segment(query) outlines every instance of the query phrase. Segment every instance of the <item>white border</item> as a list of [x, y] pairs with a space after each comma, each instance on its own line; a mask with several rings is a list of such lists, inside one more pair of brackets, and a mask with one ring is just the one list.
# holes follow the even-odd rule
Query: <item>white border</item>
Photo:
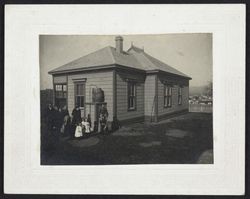
[[[244, 193], [245, 119], [245, 5], [206, 5], [201, 5], [42, 5], [9, 5], [5, 7], [5, 125], [4, 148], [4, 193], [81, 194], [161, 194], [228, 195], [226, 194], [238, 195]], [[214, 165], [162, 165], [98, 166], [40, 166], [40, 136], [39, 61], [38, 34], [82, 34], [86, 35], [121, 34], [155, 34], [178, 33], [196, 33], [209, 32], [213, 33], [213, 72], [214, 94], [214, 143], [215, 161]]]

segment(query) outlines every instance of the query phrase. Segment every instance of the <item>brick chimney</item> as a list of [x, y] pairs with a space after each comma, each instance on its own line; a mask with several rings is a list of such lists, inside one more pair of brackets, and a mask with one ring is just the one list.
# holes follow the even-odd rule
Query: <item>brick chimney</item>
[[123, 52], [123, 37], [119, 36], [116, 36], [115, 40], [116, 42], [116, 52], [121, 53]]

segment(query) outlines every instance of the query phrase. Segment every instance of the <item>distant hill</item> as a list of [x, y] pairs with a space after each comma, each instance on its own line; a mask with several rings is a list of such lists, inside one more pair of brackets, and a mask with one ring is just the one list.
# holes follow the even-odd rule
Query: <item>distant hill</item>
[[204, 93], [206, 86], [201, 86], [199, 87], [190, 87], [189, 90], [189, 94], [190, 96], [195, 95], [199, 95]]

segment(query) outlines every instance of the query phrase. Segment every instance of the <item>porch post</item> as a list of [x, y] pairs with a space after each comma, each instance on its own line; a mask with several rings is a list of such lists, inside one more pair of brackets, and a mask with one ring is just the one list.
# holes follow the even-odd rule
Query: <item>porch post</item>
[[[114, 68], [113, 73], [113, 117], [117, 117], [117, 87], [116, 83], [117, 85], [116, 77], [117, 73], [116, 75], [116, 71]], [[113, 118], [112, 119], [113, 121]]]
[[55, 100], [56, 96], [55, 87], [54, 78], [54, 74], [52, 77], [53, 91], [53, 107], [55, 104]]
[[158, 122], [158, 74], [156, 74], [155, 77], [155, 122]]

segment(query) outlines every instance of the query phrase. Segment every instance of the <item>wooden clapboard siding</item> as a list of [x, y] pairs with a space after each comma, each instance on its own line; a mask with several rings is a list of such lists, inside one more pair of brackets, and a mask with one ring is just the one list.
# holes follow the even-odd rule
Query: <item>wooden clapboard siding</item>
[[155, 104], [154, 100], [156, 93], [155, 94], [156, 90], [155, 83], [156, 75], [147, 75], [145, 81], [145, 97], [144, 95], [145, 103], [145, 116], [150, 116], [150, 117], [155, 115]]
[[82, 79], [86, 78], [85, 90], [85, 102], [92, 102], [92, 89], [96, 86], [104, 91], [105, 98], [105, 102], [107, 102], [107, 107], [109, 115], [109, 120], [113, 120], [113, 72], [111, 71], [96, 71], [94, 72], [89, 72], [77, 74], [68, 74], [68, 108], [70, 113], [72, 113], [72, 111], [75, 106], [74, 79]]
[[182, 87], [182, 103], [180, 106], [178, 103], [178, 86], [179, 88], [178, 82], [176, 82], [173, 84], [172, 91], [172, 106], [170, 107], [164, 107], [164, 85], [159, 79], [158, 81], [158, 116], [160, 116], [169, 113], [178, 112], [182, 110], [188, 109], [188, 103], [189, 91], [189, 87], [186, 85]]
[[[127, 100], [128, 96], [127, 85], [127, 81], [125, 80], [127, 76], [125, 78], [123, 73], [117, 72], [116, 75], [116, 92], [117, 108], [116, 106], [117, 112], [117, 116], [118, 120], [126, 120], [134, 118], [143, 117], [144, 115], [144, 82], [142, 81], [136, 83], [136, 110], [128, 110], [128, 102]], [[136, 77], [134, 74], [132, 76], [136, 79], [142, 79], [144, 78], [137, 75]]]
[[[101, 71], [83, 72], [75, 74], [70, 73], [62, 75], [57, 75], [53, 77], [54, 83], [67, 83], [68, 87], [67, 100], [69, 112], [72, 113], [72, 111], [75, 106], [75, 93], [74, 80], [78, 79], [86, 80], [85, 87], [85, 102], [91, 102], [92, 92], [91, 88], [98, 87], [103, 89], [105, 97], [105, 100], [109, 114], [109, 121], [113, 121], [113, 115], [117, 113], [117, 118], [121, 121], [133, 121], [133, 119], [146, 117], [158, 120], [157, 117], [163, 117], [164, 115], [182, 111], [188, 109], [189, 85], [188, 80], [178, 77], [162, 74], [139, 74], [118, 70], [116, 71], [108, 70], [106, 71]], [[128, 110], [127, 79], [132, 79], [133, 81], [137, 81], [136, 86], [136, 109], [130, 111]], [[172, 107], [168, 108], [164, 108], [164, 82], [169, 82], [173, 84], [172, 95]], [[182, 104], [178, 106], [178, 86], [182, 85]], [[94, 108], [90, 109], [87, 105], [85, 111], [93, 114]]]

